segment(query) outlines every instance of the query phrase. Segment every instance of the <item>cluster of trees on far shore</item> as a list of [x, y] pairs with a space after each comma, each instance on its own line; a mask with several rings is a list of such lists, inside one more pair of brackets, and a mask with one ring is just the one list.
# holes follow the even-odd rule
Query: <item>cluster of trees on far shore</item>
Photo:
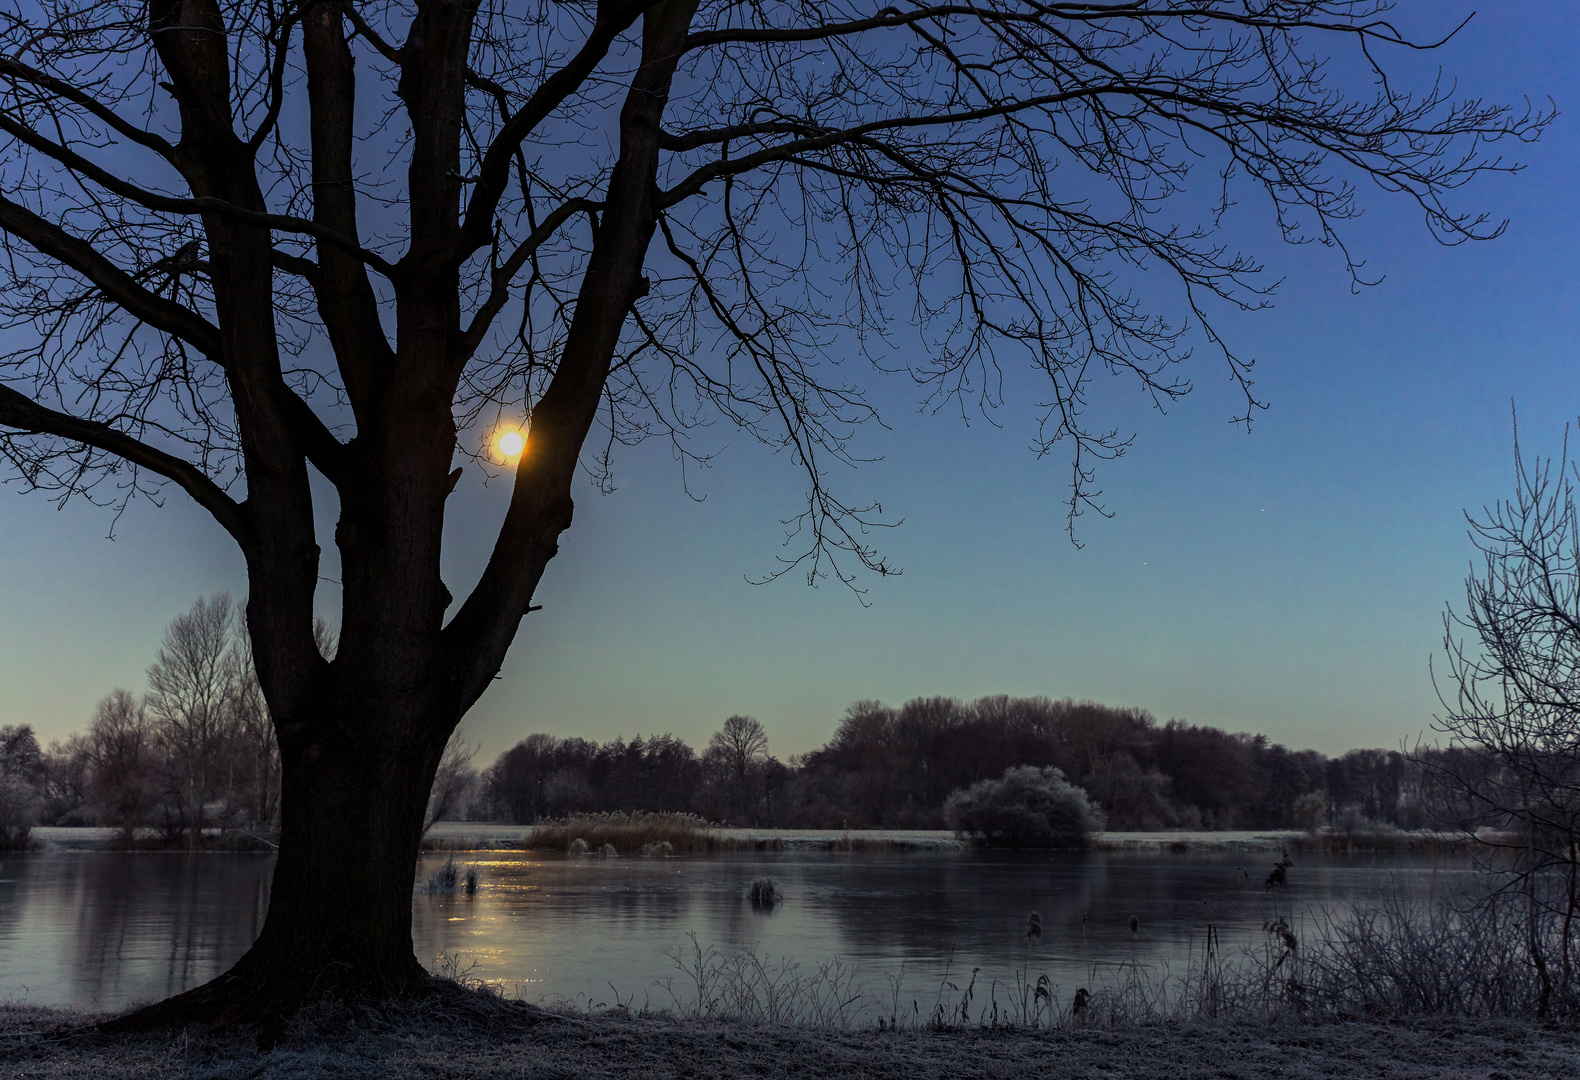
[[[99, 701], [84, 732], [41, 748], [31, 725], [0, 726], [0, 848], [24, 848], [35, 825], [98, 825], [121, 829], [125, 845], [266, 847], [279, 825], [281, 766], [276, 738], [252, 660], [241, 606], [224, 593], [200, 600], [167, 627], [141, 694], [118, 688]], [[446, 748], [430, 802], [430, 817], [459, 814], [477, 778], [469, 766], [473, 750], [457, 737]], [[326, 658], [335, 652], [335, 636], [320, 622], [314, 634]]]
[[98, 702], [86, 731], [42, 750], [29, 726], [0, 728], [0, 826], [6, 846], [21, 846], [32, 824], [101, 825], [122, 828], [129, 843], [142, 828], [156, 828], [167, 845], [200, 846], [216, 830], [241, 834], [273, 832], [279, 814], [280, 762], [275, 737], [251, 658], [240, 606], [224, 593], [199, 602], [169, 625], [148, 674], [147, 690], [139, 695], [119, 688]]
[[700, 753], [673, 735], [600, 742], [535, 733], [503, 753], [482, 773], [470, 807], [471, 817], [528, 823], [584, 812], [689, 811], [716, 821], [763, 827], [840, 828], [942, 828], [949, 795], [1017, 767], [1056, 768], [1090, 795], [1115, 830], [1283, 828], [1366, 822], [1410, 828], [1429, 823], [1430, 755], [1359, 749], [1333, 759], [1312, 750], [1293, 751], [1260, 735], [1236, 734], [1174, 720], [1162, 724], [1142, 710], [1067, 700], [994, 696], [967, 702], [948, 697], [917, 698], [897, 708], [872, 700], [851, 704], [827, 745], [784, 762], [771, 755], [763, 726], [750, 717], [731, 717]]
[[[943, 828], [950, 795], [1019, 767], [1057, 770], [1085, 792], [1115, 830], [1280, 828], [1369, 823], [1411, 828], [1439, 819], [1429, 789], [1442, 770], [1432, 754], [1358, 749], [1336, 757], [1289, 749], [1266, 738], [1173, 720], [1161, 723], [1142, 710], [1069, 700], [991, 696], [968, 702], [946, 697], [917, 698], [897, 708], [872, 700], [851, 704], [826, 745], [783, 762], [771, 754], [767, 731], [751, 717], [731, 716], [700, 751], [670, 734], [602, 742], [539, 733], [523, 739], [480, 772], [470, 766], [474, 750], [457, 736], [447, 750], [431, 797], [428, 816], [530, 823], [590, 812], [686, 812], [714, 821], [761, 827], [844, 828]], [[96, 824], [124, 829], [128, 844], [151, 828], [165, 844], [198, 846], [223, 833], [235, 841], [276, 831], [279, 809], [280, 758], [243, 633], [240, 605], [221, 595], [199, 601], [168, 628], [141, 695], [118, 689], [100, 701], [85, 732], [42, 749], [28, 726], [0, 728], [0, 845], [17, 846], [33, 824]], [[320, 628], [320, 649], [332, 656], [334, 635]]]

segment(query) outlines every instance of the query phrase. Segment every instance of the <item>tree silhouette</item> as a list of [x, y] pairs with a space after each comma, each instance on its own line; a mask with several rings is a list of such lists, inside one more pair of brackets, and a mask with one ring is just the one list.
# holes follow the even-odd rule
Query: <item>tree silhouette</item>
[[1485, 903], [1510, 902], [1538, 988], [1537, 1016], [1572, 1015], [1580, 994], [1580, 948], [1575, 927], [1580, 915], [1580, 501], [1567, 432], [1558, 458], [1523, 457], [1515, 434], [1515, 492], [1466, 519], [1480, 559], [1466, 581], [1465, 607], [1444, 612], [1447, 677], [1438, 692], [1445, 708], [1433, 726], [1449, 740], [1446, 752], [1425, 757], [1430, 773], [1447, 797], [1440, 809], [1441, 824], [1462, 829], [1484, 844], [1481, 866], [1498, 883]]
[[175, 618], [168, 627], [154, 662], [148, 669], [150, 711], [156, 716], [175, 774], [174, 792], [181, 800], [189, 847], [195, 849], [201, 845], [205, 823], [204, 807], [213, 794], [215, 772], [226, 744], [234, 737], [237, 718], [238, 683], [244, 674], [232, 650], [233, 600], [224, 593], [197, 601], [189, 612]]
[[722, 764], [734, 793], [734, 810], [742, 824], [752, 824], [754, 795], [754, 774], [768, 755], [769, 741], [762, 724], [754, 718], [733, 714], [710, 739], [706, 756], [715, 759]]
[[[1336, 245], [1362, 179], [1406, 198], [1445, 241], [1497, 234], [1498, 222], [1447, 206], [1445, 195], [1483, 171], [1511, 169], [1486, 144], [1535, 136], [1549, 119], [1386, 79], [1381, 58], [1412, 45], [1374, 3], [1346, 0], [908, 3], [702, 0], [417, 0], [387, 5], [319, 0], [13, 0], [0, 27], [0, 231], [5, 235], [0, 445], [24, 486], [117, 504], [175, 483], [225, 527], [246, 559], [253, 658], [281, 749], [283, 831], [268, 916], [258, 941], [227, 975], [128, 1021], [271, 1018], [323, 993], [406, 994], [428, 984], [409, 941], [414, 867], [425, 804], [447, 738], [494, 677], [572, 514], [571, 483], [580, 465], [605, 481], [615, 446], [654, 435], [696, 458], [691, 428], [719, 417], [790, 455], [808, 479], [786, 566], [846, 580], [892, 570], [869, 541], [880, 510], [828, 487], [829, 463], [856, 460], [849, 438], [876, 414], [857, 383], [857, 365], [910, 375], [932, 408], [996, 406], [1003, 364], [1027, 364], [1045, 380], [1039, 450], [1069, 447], [1072, 519], [1093, 500], [1093, 462], [1122, 453], [1126, 439], [1084, 416], [1091, 378], [1107, 369], [1161, 403], [1189, 388], [1173, 368], [1197, 341], [1216, 348], [1254, 413], [1248, 362], [1226, 347], [1210, 315], [1265, 302], [1258, 262], [1217, 238], [1217, 220], [1238, 198], [1261, 194], [1287, 238]], [[457, 608], [439, 572], [446, 500], [463, 474], [456, 454], [488, 466], [494, 434], [522, 428], [508, 510], [481, 578]], [[315, 642], [313, 604], [321, 573], [310, 473], [334, 489], [342, 596], [338, 651], [328, 659]], [[1163, 270], [1178, 291], [1154, 311], [1131, 290], [1143, 269]], [[1331, 83], [1324, 61], [1341, 51], [1366, 86], [1351, 97]]]

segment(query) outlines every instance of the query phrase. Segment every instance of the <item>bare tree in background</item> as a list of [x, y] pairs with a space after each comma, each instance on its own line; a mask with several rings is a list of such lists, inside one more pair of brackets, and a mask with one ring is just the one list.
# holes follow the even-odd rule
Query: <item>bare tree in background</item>
[[98, 809], [100, 822], [113, 825], [121, 830], [123, 847], [132, 847], [136, 833], [158, 796], [155, 777], [155, 738], [144, 702], [125, 690], [116, 690], [99, 702], [91, 719], [87, 740], [90, 751], [91, 775], [90, 794]]
[[[1226, 347], [1212, 316], [1266, 301], [1257, 261], [1216, 235], [1223, 214], [1256, 194], [1288, 238], [1334, 245], [1368, 179], [1417, 208], [1445, 242], [1497, 234], [1498, 221], [1449, 206], [1444, 196], [1484, 171], [1512, 169], [1487, 144], [1535, 137], [1550, 117], [1453, 97], [1450, 83], [1408, 92], [1381, 61], [1415, 45], [1366, 0], [1142, 0], [1108, 3], [647, 0], [421, 0], [381, 5], [333, 0], [5, 0], [0, 38], [0, 229], [8, 239], [0, 300], [0, 448], [24, 486], [117, 504], [172, 482], [215, 517], [246, 558], [253, 657], [282, 753], [282, 834], [268, 914], [256, 945], [223, 977], [126, 1023], [278, 1017], [312, 993], [405, 994], [429, 985], [410, 945], [411, 894], [426, 803], [449, 735], [493, 679], [572, 516], [571, 481], [583, 466], [606, 483], [614, 447], [648, 436], [670, 439], [684, 460], [711, 454], [689, 432], [717, 418], [788, 454], [808, 481], [786, 563], [817, 577], [892, 572], [870, 541], [879, 507], [830, 487], [829, 468], [859, 460], [852, 434], [875, 415], [859, 376], [899, 371], [934, 409], [997, 406], [1007, 364], [1040, 378], [1038, 450], [1069, 449], [1072, 518], [1094, 498], [1092, 463], [1123, 452], [1125, 437], [1084, 415], [1092, 377], [1108, 370], [1162, 404], [1188, 389], [1174, 367], [1198, 343], [1215, 349], [1254, 413], [1248, 361]], [[458, 605], [440, 575], [447, 499], [463, 475], [456, 454], [486, 462], [496, 424], [530, 428], [513, 474], [508, 510], [481, 579]], [[340, 647], [326, 658], [312, 630], [321, 569], [310, 470], [325, 478], [339, 504]], [[1328, 71], [1358, 73], [1359, 95], [1348, 95]]]
[[1580, 523], [1577, 519], [1574, 467], [1567, 457], [1567, 440], [1557, 460], [1524, 459], [1515, 440], [1515, 494], [1468, 518], [1482, 564], [1467, 580], [1464, 611], [1444, 614], [1449, 691], [1439, 690], [1446, 710], [1435, 725], [1449, 740], [1448, 752], [1423, 757], [1454, 825], [1477, 834], [1493, 851], [1484, 866], [1503, 880], [1500, 892], [1520, 898], [1528, 957], [1540, 983], [1539, 1015], [1571, 1015], [1580, 1003], [1580, 957], [1576, 945], [1580, 912]]
[[424, 820], [423, 835], [427, 834], [435, 823], [462, 809], [479, 781], [477, 771], [470, 766], [479, 748], [468, 743], [459, 727], [447, 742], [438, 767], [430, 794]]
[[752, 824], [757, 769], [767, 760], [769, 744], [766, 733], [761, 723], [754, 718], [735, 715], [728, 718], [721, 729], [711, 737], [704, 757], [719, 761], [730, 780], [738, 823], [744, 825]]
[[231, 729], [237, 744], [229, 759], [231, 768], [243, 772], [241, 788], [245, 793], [245, 812], [250, 826], [270, 832], [276, 827], [279, 810], [280, 774], [280, 755], [267, 704], [253, 663], [250, 639], [239, 619], [225, 658]]
[[174, 770], [174, 784], [188, 838], [188, 847], [201, 847], [205, 822], [205, 806], [212, 796], [217, 772], [225, 766], [224, 755], [235, 726], [235, 665], [231, 655], [232, 625], [237, 613], [230, 596], [221, 594], [196, 601], [191, 610], [170, 623], [153, 664], [148, 669], [149, 694], [148, 704]]

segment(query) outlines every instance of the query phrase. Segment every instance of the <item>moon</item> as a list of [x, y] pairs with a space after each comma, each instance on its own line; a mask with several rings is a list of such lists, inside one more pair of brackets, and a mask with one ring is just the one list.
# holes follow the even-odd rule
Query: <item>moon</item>
[[508, 458], [518, 457], [525, 449], [525, 439], [519, 431], [507, 431], [498, 438], [498, 448], [502, 455]]

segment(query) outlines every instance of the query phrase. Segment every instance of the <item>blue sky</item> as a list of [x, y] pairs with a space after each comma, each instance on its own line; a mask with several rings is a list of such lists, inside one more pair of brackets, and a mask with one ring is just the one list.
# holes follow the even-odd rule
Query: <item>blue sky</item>
[[[1236, 349], [1257, 358], [1256, 391], [1271, 404], [1249, 435], [1227, 423], [1237, 404], [1224, 372], [1205, 355], [1188, 370], [1197, 390], [1162, 417], [1118, 382], [1096, 395], [1103, 416], [1138, 436], [1131, 452], [1099, 475], [1112, 519], [1082, 518], [1078, 551], [1063, 533], [1068, 464], [1028, 453], [1034, 415], [1024, 395], [988, 422], [917, 413], [898, 385], [880, 390], [890, 431], [868, 430], [857, 451], [883, 459], [835, 479], [851, 497], [876, 496], [903, 526], [878, 540], [904, 576], [870, 583], [868, 608], [835, 583], [811, 590], [794, 574], [764, 587], [747, 583], [771, 568], [801, 489], [792, 464], [737, 436], [694, 486], [706, 501], [689, 500], [666, 447], [642, 446], [617, 461], [618, 491], [606, 497], [582, 487], [575, 520], [498, 682], [465, 722], [486, 760], [533, 730], [598, 738], [669, 731], [699, 745], [733, 712], [761, 718], [780, 756], [819, 746], [853, 699], [1000, 693], [1085, 697], [1334, 752], [1357, 746], [1397, 746], [1428, 730], [1436, 706], [1427, 661], [1439, 649], [1444, 603], [1459, 598], [1472, 553], [1461, 516], [1511, 488], [1510, 401], [1515, 401], [1526, 451], [1552, 453], [1580, 408], [1577, 172], [1580, 32], [1569, 3], [1484, 5], [1470, 31], [1432, 57], [1467, 90], [1499, 101], [1552, 97], [1563, 114], [1540, 144], [1516, 150], [1527, 171], [1478, 183], [1461, 200], [1511, 219], [1503, 239], [1449, 250], [1436, 245], [1406, 203], [1363, 189], [1366, 214], [1345, 235], [1383, 284], [1354, 294], [1333, 251], [1279, 246], [1260, 207], [1240, 206], [1228, 234], [1286, 279], [1273, 310], [1221, 319]], [[164, 625], [203, 593], [245, 590], [241, 558], [218, 528], [172, 491], [164, 509], [134, 504], [109, 542], [107, 513], [0, 491], [0, 723], [32, 723], [46, 740], [83, 728], [95, 700], [118, 685], [138, 690]], [[455, 501], [446, 578], [460, 596], [488, 550], [507, 490], [468, 481]]]

